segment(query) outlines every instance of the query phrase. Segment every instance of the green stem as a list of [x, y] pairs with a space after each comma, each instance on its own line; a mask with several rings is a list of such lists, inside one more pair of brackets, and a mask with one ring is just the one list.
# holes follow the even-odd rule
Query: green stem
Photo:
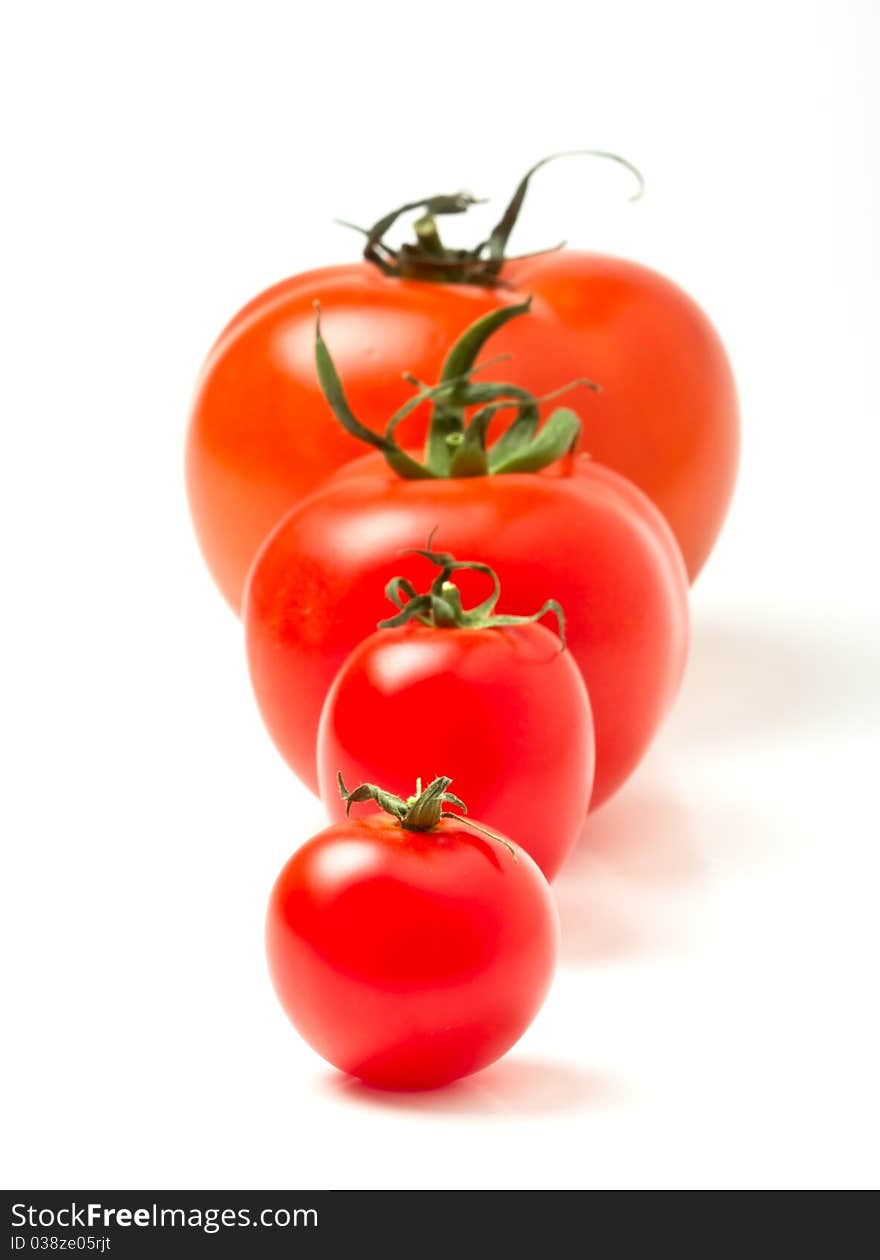
[[[496, 614], [495, 610], [502, 589], [497, 574], [489, 565], [479, 562], [458, 561], [450, 553], [436, 552], [431, 549], [432, 534], [425, 549], [412, 549], [403, 553], [423, 556], [440, 570], [426, 593], [419, 594], [407, 579], [395, 576], [386, 587], [386, 595], [399, 611], [392, 617], [378, 622], [379, 629], [397, 627], [414, 620], [423, 625], [446, 629], [460, 628], [475, 629], [503, 628], [535, 623], [550, 613], [555, 616], [562, 650], [566, 647], [566, 624], [563, 609], [556, 599], [547, 599], [538, 611], [529, 615]], [[462, 604], [460, 591], [452, 580], [453, 572], [472, 571], [488, 577], [493, 585], [490, 595], [474, 608], [466, 610]]]
[[[452, 780], [447, 777], [437, 777], [423, 790], [418, 779], [415, 794], [405, 799], [388, 792], [375, 784], [363, 783], [349, 793], [345, 785], [342, 774], [338, 771], [337, 780], [340, 795], [346, 806], [346, 815], [350, 814], [352, 804], [372, 800], [385, 812], [394, 817], [403, 830], [429, 832], [435, 829], [443, 819], [455, 821], [503, 845], [517, 862], [516, 849], [506, 838], [463, 816], [468, 811], [462, 799], [447, 790]], [[455, 813], [444, 808], [448, 804], [456, 805], [463, 813]]]
[[413, 224], [419, 247], [426, 253], [434, 257], [445, 257], [446, 251], [439, 234], [436, 221], [433, 215], [428, 214], [423, 216]]
[[[624, 167], [637, 181], [636, 190], [629, 200], [637, 200], [643, 193], [644, 180], [637, 168], [619, 155], [603, 150], [582, 149], [564, 151], [547, 156], [532, 166], [519, 183], [501, 218], [487, 238], [471, 249], [449, 249], [442, 244], [435, 220], [436, 216], [465, 213], [480, 200], [465, 192], [436, 196], [409, 202], [383, 216], [368, 230], [340, 220], [344, 226], [353, 228], [365, 236], [364, 258], [390, 277], [412, 278], [428, 282], [473, 284], [489, 287], [503, 286], [502, 272], [505, 261], [508, 240], [518, 220], [533, 176], [545, 166], [563, 157], [584, 156], [610, 161]], [[415, 224], [416, 241], [394, 249], [384, 239], [401, 216], [418, 209], [422, 213]], [[540, 253], [552, 252], [563, 247], [559, 245]]]

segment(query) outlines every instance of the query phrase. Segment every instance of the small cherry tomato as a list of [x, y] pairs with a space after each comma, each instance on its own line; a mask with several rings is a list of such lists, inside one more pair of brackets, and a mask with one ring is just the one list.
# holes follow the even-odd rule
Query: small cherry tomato
[[[563, 612], [551, 599], [534, 618], [494, 614], [501, 587], [492, 569], [429, 550], [419, 552], [441, 569], [427, 595], [419, 595], [403, 578], [389, 583], [389, 594], [402, 610], [356, 648], [336, 677], [323, 710], [317, 743], [320, 792], [332, 819], [345, 817], [345, 807], [336, 785], [339, 771], [347, 781], [377, 781], [403, 795], [423, 768], [446, 767], [477, 818], [510, 837], [529, 852], [549, 880], [555, 876], [581, 832], [589, 804], [594, 772], [593, 724], [586, 689], [576, 664], [555, 635], [535, 621], [550, 610], [560, 618]], [[466, 570], [481, 572], [493, 579], [494, 593], [474, 610], [465, 611], [452, 576]]]
[[283, 868], [270, 897], [266, 938], [270, 973], [282, 1006], [302, 1036], [331, 1064], [377, 1088], [407, 1090], [438, 1087], [492, 1063], [519, 1039], [541, 1006], [552, 979], [558, 948], [558, 915], [546, 881], [531, 858], [505, 838], [488, 835], [443, 807], [458, 800], [446, 792], [451, 780], [442, 777], [407, 802], [366, 784], [349, 795], [354, 802], [371, 797], [390, 812], [334, 823], [299, 849]]

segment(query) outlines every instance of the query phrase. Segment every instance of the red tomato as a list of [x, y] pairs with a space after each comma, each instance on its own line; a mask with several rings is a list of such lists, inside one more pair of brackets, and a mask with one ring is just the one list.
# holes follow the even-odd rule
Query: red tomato
[[[383, 587], [399, 573], [422, 590], [425, 560], [400, 554], [401, 550], [419, 546], [436, 527], [438, 547], [461, 556], [477, 555], [499, 575], [502, 585], [501, 613], [536, 609], [551, 593], [566, 611], [568, 646], [586, 682], [595, 724], [596, 768], [592, 807], [606, 799], [634, 769], [677, 692], [685, 662], [688, 638], [687, 581], [679, 550], [662, 516], [639, 489], [611, 470], [587, 459], [568, 461], [544, 472], [450, 479], [402, 480], [375, 454], [352, 464], [291, 512], [267, 540], [253, 568], [245, 601], [245, 629], [251, 677], [262, 715], [282, 755], [313, 791], [317, 786], [315, 743], [321, 710], [336, 673], [353, 650], [388, 612]], [[463, 601], [475, 605], [483, 593], [475, 574], [460, 575]]]
[[[360, 450], [355, 440], [335, 423], [318, 387], [313, 364], [313, 302], [320, 298], [327, 330], [352, 405], [365, 424], [376, 429], [408, 397], [401, 370], [435, 381], [448, 346], [483, 313], [533, 296], [532, 314], [505, 327], [493, 342], [493, 351], [512, 355], [515, 381], [540, 396], [569, 380], [586, 376], [603, 387], [589, 407], [582, 448], [634, 481], [662, 511], [679, 541], [691, 579], [699, 572], [722, 524], [733, 488], [738, 456], [738, 409], [732, 373], [719, 338], [700, 308], [677, 286], [645, 266], [615, 258], [565, 251], [521, 260], [497, 258], [469, 266], [455, 251], [389, 250], [374, 235], [366, 250], [372, 260], [305, 273], [277, 284], [248, 304], [220, 335], [202, 371], [193, 406], [187, 446], [187, 486], [196, 531], [208, 565], [229, 602], [238, 610], [246, 575], [261, 542], [284, 513]], [[425, 414], [416, 413], [408, 423], [407, 445], [417, 445], [425, 434]], [[431, 237], [431, 214], [420, 219], [420, 240]], [[468, 198], [435, 199], [464, 210]], [[448, 213], [449, 205], [426, 203], [428, 209]]]
[[348, 782], [381, 782], [400, 795], [407, 793], [421, 771], [446, 768], [477, 818], [516, 840], [535, 860], [549, 880], [556, 874], [581, 832], [591, 794], [594, 770], [594, 739], [589, 704], [580, 671], [554, 634], [537, 624], [498, 628], [440, 628], [411, 624], [378, 631], [357, 647], [338, 673], [323, 710], [318, 741], [319, 786], [330, 817], [341, 819], [346, 812], [336, 784], [339, 771]]
[[397, 817], [375, 814], [334, 824], [304, 845], [285, 865], [271, 894], [267, 922], [267, 950], [271, 976], [283, 1007], [302, 1036], [330, 1063], [376, 1087], [406, 1090], [440, 1086], [490, 1064], [514, 1044], [532, 1021], [549, 988], [558, 949], [558, 916], [546, 882], [528, 854], [446, 816], [429, 830], [408, 830]]

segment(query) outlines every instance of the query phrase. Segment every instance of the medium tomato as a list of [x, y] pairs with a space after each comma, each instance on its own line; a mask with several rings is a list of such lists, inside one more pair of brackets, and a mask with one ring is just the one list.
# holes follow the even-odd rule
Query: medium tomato
[[[705, 561], [725, 516], [734, 483], [738, 454], [738, 409], [732, 373], [719, 338], [698, 306], [677, 285], [636, 262], [565, 250], [522, 259], [505, 259], [505, 248], [534, 169], [528, 173], [489, 240], [471, 252], [446, 250], [436, 231], [436, 215], [465, 211], [474, 200], [464, 195], [432, 198], [384, 217], [368, 234], [364, 262], [307, 272], [277, 284], [252, 301], [230, 323], [212, 348], [198, 381], [187, 442], [187, 486], [196, 532], [209, 567], [230, 604], [238, 610], [245, 578], [257, 549], [280, 516], [358, 451], [353, 439], [332, 422], [311, 363], [313, 302], [319, 298], [353, 406], [373, 429], [406, 398], [402, 366], [423, 380], [435, 380], [447, 346], [478, 317], [533, 295], [531, 318], [503, 329], [497, 349], [514, 357], [517, 382], [540, 396], [560, 382], [586, 375], [604, 387], [592, 407], [584, 444], [594, 457], [632, 479], [659, 507], [674, 530], [692, 579]], [[402, 211], [418, 208], [425, 212], [416, 225], [418, 244], [394, 251], [383, 237]], [[426, 416], [417, 411], [410, 420], [409, 441], [417, 445], [425, 434]]]
[[330, 1063], [376, 1087], [405, 1090], [438, 1087], [492, 1063], [517, 1041], [539, 1010], [551, 982], [558, 949], [558, 915], [545, 880], [529, 856], [504, 838], [490, 837], [444, 809], [445, 802], [462, 803], [446, 792], [451, 780], [442, 777], [407, 802], [368, 786], [351, 793], [350, 800], [375, 799], [388, 813], [335, 823], [301, 847], [282, 870], [270, 897], [266, 935], [269, 969], [282, 1006], [302, 1036]]
[[[536, 399], [518, 393], [515, 421], [490, 450], [485, 445], [486, 417], [510, 386], [473, 384], [467, 375], [474, 356], [499, 320], [517, 317], [508, 309], [477, 322], [448, 354], [446, 379], [425, 394], [434, 404], [425, 462], [395, 445], [392, 426], [383, 438], [357, 424], [319, 334], [319, 367], [329, 400], [347, 428], [382, 446], [382, 454], [353, 462], [287, 515], [265, 543], [252, 570], [245, 599], [245, 629], [251, 677], [262, 715], [282, 755], [310, 787], [317, 788], [315, 742], [321, 710], [335, 675], [355, 646], [374, 630], [384, 613], [382, 590], [399, 569], [406, 580], [418, 586], [420, 556], [399, 557], [435, 530], [446, 552], [478, 555], [503, 579], [505, 611], [536, 607], [551, 590], [567, 613], [569, 647], [586, 683], [595, 725], [596, 767], [592, 807], [606, 799], [635, 768], [675, 695], [682, 676], [688, 641], [687, 584], [680, 552], [661, 514], [635, 485], [594, 461], [581, 457], [556, 458], [577, 440], [578, 420], [571, 412], [560, 408], [536, 431]], [[462, 597], [474, 604], [478, 595], [475, 574], [462, 573]], [[464, 427], [466, 405], [485, 403]], [[465, 464], [469, 475], [443, 475], [460, 468]]]
[[[494, 610], [499, 594], [498, 578], [483, 565], [455, 561], [451, 556], [426, 550], [420, 553], [441, 569], [428, 595], [419, 595], [405, 583], [392, 583], [391, 594], [402, 610], [356, 648], [336, 677], [323, 709], [318, 738], [319, 787], [330, 817], [341, 819], [346, 811], [336, 783], [340, 772], [347, 781], [377, 781], [403, 796], [424, 768], [446, 767], [477, 817], [525, 847], [550, 880], [558, 871], [581, 832], [591, 796], [595, 759], [592, 720], [584, 683], [575, 662], [556, 637], [535, 621], [547, 611], [562, 612], [550, 600], [534, 618], [495, 616]], [[475, 610], [464, 612], [453, 577], [469, 571], [487, 574], [494, 582], [493, 594]]]

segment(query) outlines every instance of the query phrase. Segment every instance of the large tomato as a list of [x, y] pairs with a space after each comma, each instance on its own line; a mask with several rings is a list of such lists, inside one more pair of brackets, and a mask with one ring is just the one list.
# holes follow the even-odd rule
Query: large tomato
[[342, 819], [345, 808], [336, 783], [339, 772], [348, 781], [381, 783], [399, 795], [407, 795], [418, 776], [446, 769], [476, 816], [525, 847], [549, 880], [556, 874], [581, 832], [591, 795], [594, 770], [594, 735], [589, 704], [582, 678], [572, 657], [548, 629], [523, 616], [510, 624], [494, 615], [494, 595], [477, 610], [463, 611], [454, 581], [474, 566], [431, 551], [423, 553], [441, 568], [427, 595], [413, 594], [394, 619], [358, 646], [339, 671], [323, 708], [318, 744], [320, 791], [331, 819]]
[[[485, 834], [444, 809], [450, 779], [436, 779], [421, 795], [404, 801], [373, 789], [372, 794], [390, 812], [336, 823], [302, 846], [283, 868], [270, 897], [266, 936], [271, 976], [284, 1010], [305, 1039], [332, 1064], [376, 1087], [399, 1089], [434, 1088], [488, 1065], [509, 1049], [531, 1023], [551, 983], [558, 946], [558, 916], [547, 885], [531, 857], [504, 838]], [[353, 791], [352, 800], [363, 800], [369, 792]]]
[[[198, 382], [188, 437], [187, 484], [195, 528], [209, 567], [233, 608], [239, 609], [245, 577], [258, 547], [282, 514], [358, 451], [354, 440], [334, 423], [319, 389], [312, 358], [313, 304], [318, 298], [352, 404], [367, 426], [376, 427], [406, 398], [403, 368], [423, 380], [435, 380], [447, 347], [469, 324], [488, 311], [533, 297], [531, 317], [502, 329], [493, 348], [515, 357], [511, 372], [517, 382], [539, 396], [568, 380], [587, 376], [603, 387], [590, 409], [582, 444], [595, 458], [631, 478], [663, 512], [678, 540], [692, 579], [705, 561], [724, 518], [733, 487], [738, 454], [738, 410], [732, 374], [720, 340], [700, 308], [676, 285], [645, 266], [615, 258], [566, 250], [523, 259], [506, 259], [503, 253], [533, 170], [524, 180], [490, 240], [470, 252], [446, 250], [437, 236], [435, 215], [467, 209], [467, 196], [433, 198], [417, 204], [426, 211], [417, 224], [418, 245], [392, 250], [381, 239], [401, 211], [385, 217], [368, 234], [365, 261], [304, 273], [268, 289], [234, 317], [211, 350]], [[408, 443], [416, 445], [424, 434], [425, 416], [416, 412], [409, 422]]]

